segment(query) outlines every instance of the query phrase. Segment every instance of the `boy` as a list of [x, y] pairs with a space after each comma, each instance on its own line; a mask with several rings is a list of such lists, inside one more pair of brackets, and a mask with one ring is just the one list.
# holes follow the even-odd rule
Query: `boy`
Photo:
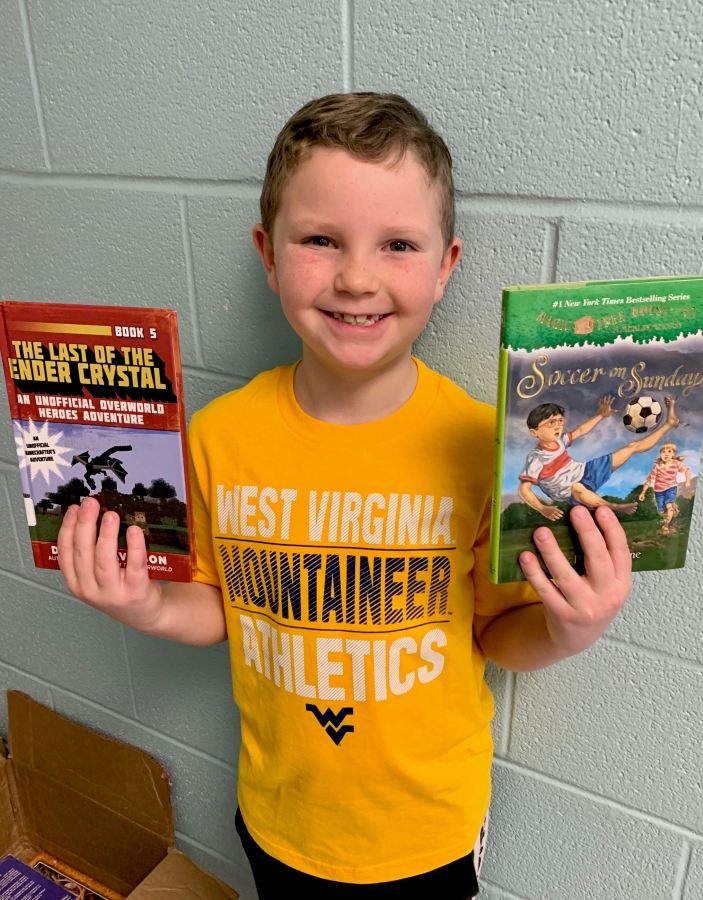
[[190, 433], [198, 573], [190, 586], [148, 581], [142, 531], [130, 527], [127, 569], [121, 572], [114, 557], [118, 520], [108, 513], [95, 543], [96, 509], [90, 499], [67, 513], [59, 540], [59, 559], [68, 587], [80, 598], [132, 627], [193, 645], [230, 639], [235, 694], [242, 720], [237, 826], [253, 868], [260, 900], [290, 895], [344, 898], [437, 897], [460, 900], [478, 892], [471, 851], [487, 812], [490, 790], [492, 700], [483, 680], [485, 656], [517, 671], [539, 668], [578, 652], [600, 637], [629, 591], [630, 558], [623, 532], [609, 509], [597, 511], [598, 526], [582, 508], [571, 513], [585, 550], [587, 575], [582, 578], [569, 566], [548, 529], [538, 529], [534, 537], [556, 583], [546, 578], [533, 554], [523, 553], [522, 565], [531, 585], [493, 586], [487, 576], [491, 467], [484, 451], [494, 440], [494, 412], [410, 356], [412, 343], [422, 331], [460, 257], [461, 243], [455, 236], [451, 158], [445, 144], [410, 103], [394, 95], [352, 94], [325, 97], [305, 105], [284, 127], [269, 158], [254, 241], [269, 280], [304, 347], [300, 363], [265, 373], [195, 415]]
[[564, 515], [559, 507], [542, 503], [532, 490], [533, 484], [554, 501], [566, 501], [570, 507], [579, 504], [594, 508], [605, 506], [615, 511], [632, 514], [637, 508], [637, 503], [613, 503], [605, 500], [596, 493], [609, 479], [612, 473], [630, 459], [635, 454], [645, 452], [655, 445], [665, 433], [679, 424], [674, 398], [666, 397], [667, 418], [655, 431], [612, 452], [585, 462], [577, 462], [570, 457], [567, 450], [575, 440], [590, 432], [599, 422], [616, 412], [612, 407], [613, 397], [608, 396], [599, 400], [598, 414], [580, 425], [571, 432], [564, 433], [564, 408], [554, 403], [542, 404], [531, 411], [527, 418], [527, 426], [532, 436], [540, 442], [527, 456], [525, 465], [519, 477], [520, 484], [518, 493], [522, 500], [552, 522]]
[[691, 469], [683, 464], [684, 456], [677, 456], [678, 448], [674, 442], [667, 442], [661, 446], [659, 456], [655, 461], [654, 465], [643, 485], [639, 500], [644, 501], [648, 487], [652, 486], [658, 511], [664, 521], [661, 528], [662, 534], [669, 534], [672, 520], [679, 513], [676, 501], [678, 490], [677, 484], [679, 472], [684, 474], [686, 488], [690, 488]]

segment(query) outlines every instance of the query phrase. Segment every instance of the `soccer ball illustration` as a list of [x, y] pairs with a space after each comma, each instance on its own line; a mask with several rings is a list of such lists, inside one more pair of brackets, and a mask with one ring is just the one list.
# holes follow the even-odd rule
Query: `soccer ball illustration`
[[659, 402], [651, 397], [644, 396], [635, 399], [626, 406], [623, 418], [623, 424], [630, 431], [636, 433], [645, 433], [658, 425], [662, 417], [662, 408]]

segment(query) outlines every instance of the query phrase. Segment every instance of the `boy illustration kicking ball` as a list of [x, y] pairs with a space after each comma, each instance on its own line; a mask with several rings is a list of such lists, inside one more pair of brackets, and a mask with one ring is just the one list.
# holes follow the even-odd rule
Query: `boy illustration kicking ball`
[[520, 484], [518, 493], [522, 500], [552, 522], [562, 518], [563, 512], [559, 507], [543, 503], [533, 492], [533, 484], [554, 501], [564, 501], [570, 506], [582, 505], [592, 508], [605, 506], [617, 512], [632, 513], [637, 509], [637, 503], [612, 503], [602, 498], [597, 492], [609, 479], [614, 471], [623, 465], [634, 455], [651, 449], [664, 435], [679, 423], [673, 398], [666, 397], [667, 418], [655, 431], [612, 452], [584, 462], [573, 460], [567, 451], [575, 440], [587, 434], [602, 421], [617, 412], [612, 409], [613, 397], [607, 396], [599, 400], [597, 415], [586, 421], [570, 432], [564, 433], [565, 410], [562, 406], [552, 403], [541, 404], [532, 410], [527, 417], [527, 426], [532, 436], [540, 442], [527, 456], [525, 465], [519, 476]]
[[644, 501], [648, 487], [652, 486], [658, 511], [664, 519], [661, 530], [664, 534], [670, 533], [670, 525], [673, 519], [678, 513], [676, 499], [678, 491], [677, 482], [678, 473], [684, 473], [686, 489], [690, 487], [691, 469], [683, 464], [684, 456], [677, 456], [678, 448], [674, 442], [667, 442], [661, 446], [659, 456], [656, 461], [644, 484], [638, 500]]

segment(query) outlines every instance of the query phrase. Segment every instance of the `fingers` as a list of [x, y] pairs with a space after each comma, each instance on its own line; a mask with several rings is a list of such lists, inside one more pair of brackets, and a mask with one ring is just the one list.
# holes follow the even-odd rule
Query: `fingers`
[[[576, 507], [571, 511], [570, 520], [577, 533], [584, 557], [584, 563], [587, 576], [592, 588], [597, 592], [611, 586], [614, 576], [613, 562], [604, 538], [589, 512], [583, 507]], [[616, 525], [620, 527], [614, 514], [611, 510], [603, 507], [603, 519], [609, 522], [611, 516]]]
[[138, 526], [131, 526], [126, 530], [127, 553], [127, 560], [125, 574], [125, 587], [127, 591], [134, 594], [143, 593], [148, 586], [150, 580], [147, 565], [147, 554], [144, 533]]
[[554, 535], [548, 527], [540, 527], [533, 533], [533, 540], [554, 582], [568, 600], [569, 594], [577, 590], [581, 584], [581, 578], [569, 562], [560, 548]]
[[615, 576], [617, 580], [629, 583], [632, 569], [632, 558], [629, 548], [626, 535], [622, 526], [613, 512], [604, 506], [596, 511], [596, 521], [602, 533], [612, 564]]
[[75, 594], [76, 578], [73, 555], [74, 536], [78, 510], [78, 506], [72, 505], [68, 509], [64, 516], [62, 525], [57, 538], [58, 558], [59, 567], [69, 590]]
[[95, 563], [94, 568], [95, 580], [101, 589], [110, 589], [116, 586], [120, 578], [120, 569], [117, 557], [119, 527], [120, 521], [117, 512], [106, 512], [103, 517], [98, 538], [95, 547]]
[[95, 577], [95, 561], [96, 525], [99, 512], [99, 503], [92, 498], [88, 497], [84, 499], [77, 511], [75, 528], [73, 535], [73, 562], [77, 584], [80, 591], [86, 595], [94, 594], [97, 589], [97, 583]]
[[522, 552], [519, 557], [520, 565], [527, 580], [543, 602], [546, 608], [556, 615], [568, 607], [567, 601], [539, 564], [537, 557], [532, 552]]

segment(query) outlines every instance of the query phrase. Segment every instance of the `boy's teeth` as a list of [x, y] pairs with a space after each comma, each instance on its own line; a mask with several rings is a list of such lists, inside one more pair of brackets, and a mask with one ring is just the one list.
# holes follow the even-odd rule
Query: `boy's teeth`
[[332, 314], [335, 319], [346, 323], [367, 326], [371, 326], [380, 320], [384, 316], [380, 315], [373, 315], [369, 316], [365, 315], [360, 315], [344, 314], [333, 312]]

